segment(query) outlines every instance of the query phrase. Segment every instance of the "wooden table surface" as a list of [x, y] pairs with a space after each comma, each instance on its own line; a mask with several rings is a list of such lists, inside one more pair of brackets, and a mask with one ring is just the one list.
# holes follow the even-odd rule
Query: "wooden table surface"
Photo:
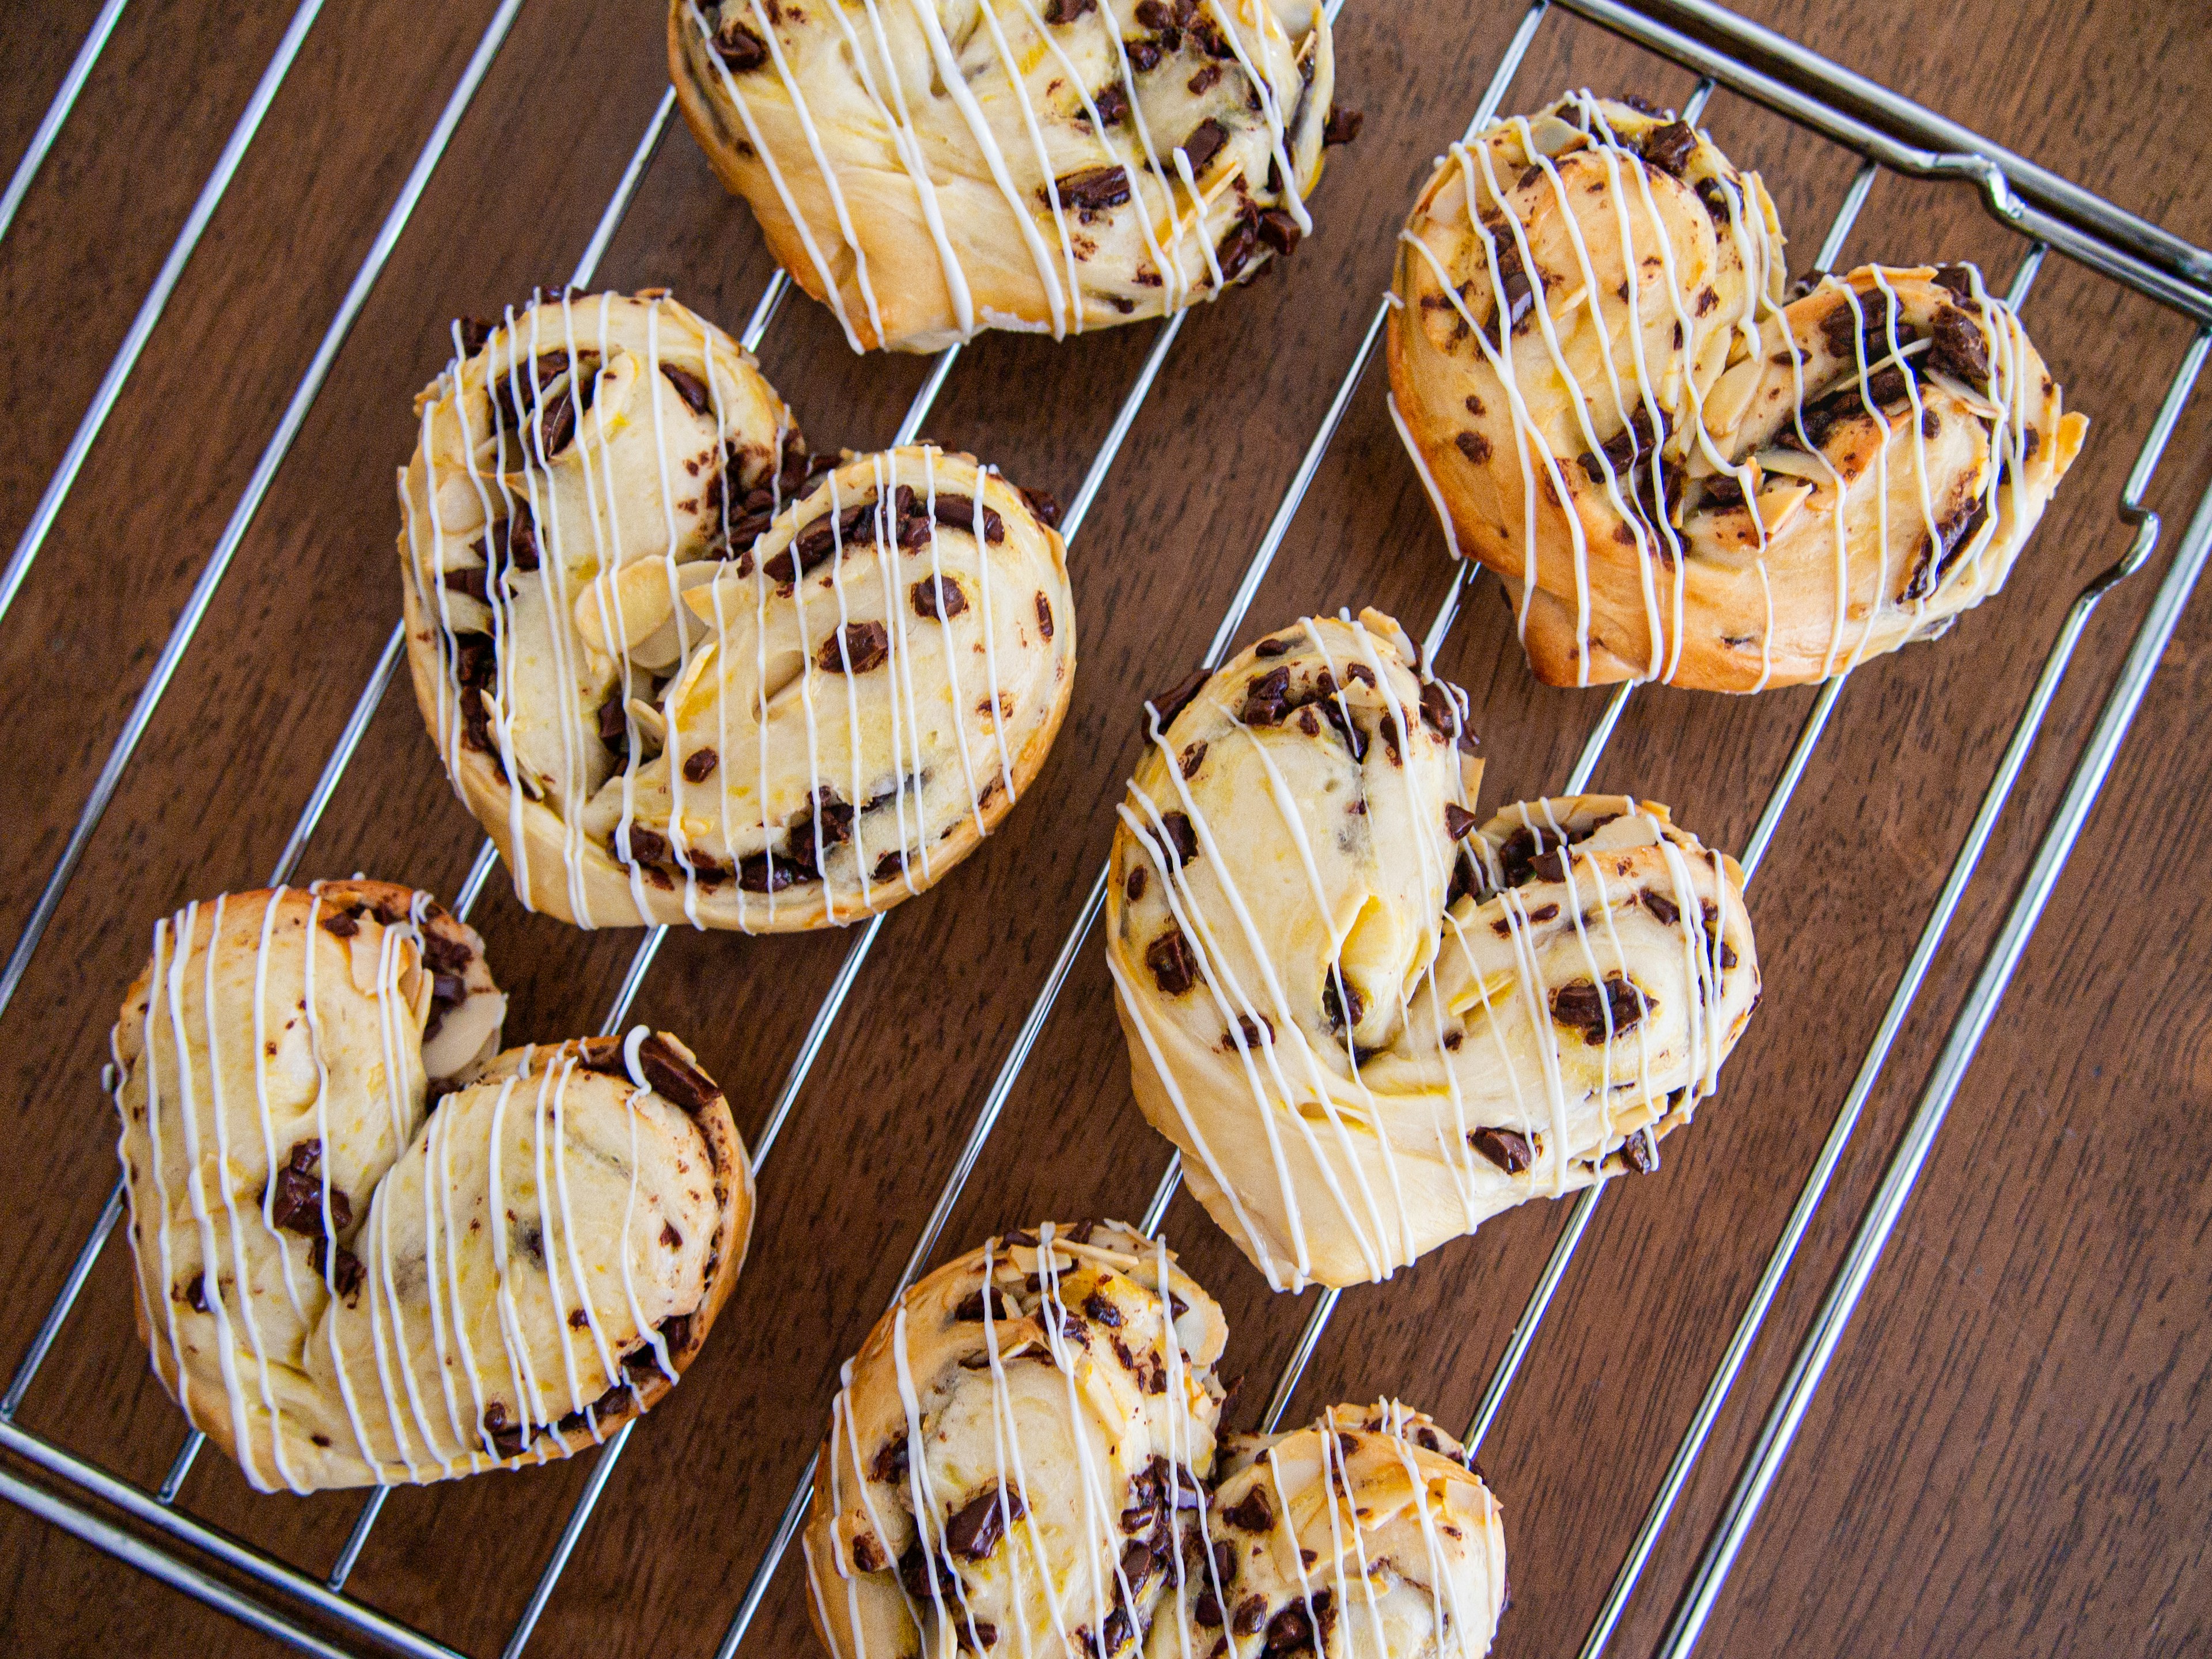
[[[2212, 1643], [2212, 603], [2185, 619], [1839, 1357], [1723, 1599], [1704, 1650], [1721, 1654], [2183, 1654]], [[546, 1655], [709, 1654], [1108, 845], [1138, 702], [1197, 660], [1366, 325], [1389, 268], [1391, 236], [1432, 155], [1457, 134], [1520, 15], [1519, 5], [1349, 3], [1337, 33], [1344, 100], [1364, 108], [1288, 269], [1190, 318], [1073, 554], [1082, 666], [1071, 718], [1031, 797], [970, 863], [893, 915], [762, 1177], [752, 1254], [707, 1353], [635, 1438], [551, 1605], [535, 1650]], [[2057, 258], [2026, 308], [2069, 402], [2094, 416], [2089, 445], [2008, 588], [1945, 639], [1869, 663], [1852, 680], [1752, 896], [1767, 994], [1698, 1125], [1666, 1144], [1664, 1171], [1609, 1193], [1482, 1459], [1506, 1509], [1515, 1599], [1496, 1651], [1571, 1654], [1595, 1609], [1863, 1054], [2066, 606], [2127, 537], [2115, 510], [2136, 445], [2191, 335], [2182, 319]], [[307, 420], [0, 1030], [0, 1081], [21, 1139], [0, 1159], [0, 1365], [12, 1368], [113, 1181], [112, 1111], [97, 1085], [108, 1026], [157, 915], [264, 879], [398, 612], [393, 474], [412, 445], [410, 398], [446, 356], [447, 322], [566, 279], [665, 84], [656, 0], [529, 0]], [[489, 0], [331, 5], [309, 40], [0, 635], [0, 671], [21, 787], [4, 825], [0, 922], [20, 928], [161, 641], [492, 9]], [[236, 7], [137, 0], [0, 251], [0, 544], [13, 544], [289, 14], [273, 0]], [[2203, 245], [2212, 242], [2212, 47], [2195, 0], [1760, 0], [1762, 20]], [[2183, 421], [2153, 504], [2169, 532], [2153, 566], [2099, 612], [1936, 970], [1613, 1650], [1654, 1644], [2012, 893], [2212, 462], [2202, 397]], [[1106, 975], [1085, 952], [953, 1218], [941, 1256], [997, 1227], [1135, 1215], [1167, 1148], [1133, 1110]], [[1566, 1212], [1531, 1203], [1381, 1285], [1346, 1295], [1292, 1413], [1389, 1392], [1464, 1424]], [[394, 1494], [351, 1587], [471, 1652], [497, 1649], [589, 1471], [589, 1461]], [[1393, 607], [1419, 631], [1448, 586], [1439, 536], [1370, 374], [1253, 608], [1244, 639], [1309, 609]], [[684, 1035], [757, 1127], [849, 940], [672, 935], [635, 1008]], [[1071, 492], [1151, 343], [1150, 325], [1063, 343], [992, 337], [961, 357], [929, 432]], [[0, 1505], [0, 1623], [13, 1653], [258, 1651], [262, 1639], [9, 1506]], [[1633, 701], [1597, 775], [1738, 848], [1795, 738], [1811, 691]], [[456, 803], [404, 690], [387, 696], [311, 849], [305, 875], [373, 872], [451, 894], [481, 836]], [[184, 1434], [133, 1332], [119, 1249], [100, 1261], [21, 1420], [141, 1484], [158, 1480]], [[749, 216], [678, 126], [615, 238], [603, 279], [667, 285], [734, 331], [771, 267]], [[1443, 653], [1468, 686], [1491, 766], [1485, 806], [1557, 787], [1604, 696], [1533, 682], [1486, 581]], [[638, 937], [524, 915], [497, 878], [479, 915], [519, 1038], [590, 1029]], [[859, 447], [884, 441], [925, 369], [853, 357], [823, 309], [785, 307], [761, 354], [811, 434]], [[2022, 248], [1964, 191], [1883, 178], [1848, 243], [1850, 258], [1973, 258], [2008, 279]], [[1312, 1302], [1273, 1295], [1186, 1196], [1170, 1236], [1233, 1330], [1249, 1420]], [[1808, 263], [1853, 170], [1841, 153], [1723, 94], [1708, 123], [1740, 162], [1756, 166]], [[219, 1455], [185, 1485], [191, 1511], [320, 1577], [360, 1498], [254, 1496]], [[1680, 101], [1691, 79], [1563, 12], [1548, 18], [1507, 102], [1530, 107], [1570, 86]], [[26, 143], [96, 9], [71, 0], [0, 14], [0, 157]], [[748, 1652], [810, 1652], [799, 1573], [785, 1571]]]

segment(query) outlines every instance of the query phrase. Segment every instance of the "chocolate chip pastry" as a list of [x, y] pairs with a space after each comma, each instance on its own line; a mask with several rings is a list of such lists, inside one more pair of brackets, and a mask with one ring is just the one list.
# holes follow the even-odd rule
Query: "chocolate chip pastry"
[[1370, 1406], [1335, 1405], [1309, 1427], [1282, 1434], [1224, 1436], [1217, 1484], [1206, 1512], [1212, 1554], [1178, 1586], [1178, 1605], [1153, 1623], [1146, 1659], [1180, 1659], [1182, 1654], [1380, 1656], [1384, 1659], [1479, 1659], [1489, 1651], [1508, 1597], [1502, 1510], [1462, 1451], [1429, 1418], [1392, 1400]]
[[155, 927], [152, 958], [128, 992], [111, 1042], [142, 1328], [158, 1376], [191, 1420], [263, 1491], [421, 1483], [551, 1460], [597, 1443], [664, 1396], [696, 1356], [738, 1273], [749, 1236], [754, 1193], [745, 1154], [722, 1093], [673, 1036], [647, 1032], [498, 1051], [506, 1000], [492, 981], [480, 939], [422, 893], [359, 879], [196, 902]]
[[671, 0], [671, 70], [687, 121], [726, 185], [750, 203], [784, 270], [835, 313], [854, 349], [934, 350], [993, 327], [1066, 333], [1175, 312], [1250, 276], [1311, 230], [1308, 199], [1321, 177], [1323, 146], [1357, 132], [1357, 114], [1332, 112], [1333, 54], [1322, 6], [1305, 0], [1017, 0], [1012, 4], [796, 5], [772, 0]]
[[847, 924], [920, 892], [974, 849], [1041, 767], [1069, 703], [1075, 661], [1074, 609], [1054, 508], [969, 457], [924, 445], [834, 460], [808, 457], [789, 411], [732, 340], [661, 294], [556, 296], [507, 316], [419, 397], [420, 447], [400, 479], [405, 614], [416, 697], [460, 796], [497, 842], [524, 902], [585, 927], [672, 923], [758, 932]]
[[1553, 685], [1649, 679], [1746, 692], [1828, 678], [1913, 640], [1935, 637], [2000, 586], [2085, 436], [2014, 313], [1988, 293], [1972, 267], [1862, 267], [1785, 300], [1782, 232], [1758, 174], [1739, 172], [1704, 134], [1662, 112], [1576, 94], [1533, 119], [1514, 117], [1451, 149], [1419, 196], [1398, 246], [1388, 343], [1394, 410], [1456, 556], [1477, 557], [1501, 576], [1533, 668]]
[[950, 1654], [961, 1648], [1019, 1654], [1122, 1653], [1144, 1635], [1183, 1557], [1185, 1535], [1203, 1503], [1223, 1390], [1213, 1372], [1227, 1330], [1213, 1298], [1178, 1269], [1164, 1243], [1114, 1223], [1008, 1234], [927, 1275], [907, 1291], [847, 1367], [820, 1459], [803, 1544], [816, 1626], [833, 1655]]
[[1415, 649], [1393, 620], [1369, 610], [1358, 620], [1311, 618], [1263, 639], [1199, 684], [1147, 707], [1151, 744], [1120, 812], [1108, 891], [1107, 954], [1140, 1109], [1182, 1151], [1190, 1190], [1276, 1288], [1377, 1279], [1513, 1205], [1657, 1166], [1657, 1145], [1708, 1094], [1759, 997], [1759, 976], [1737, 865], [1672, 824], [1666, 808], [1622, 796], [1579, 796], [1516, 803], [1482, 823], [1473, 810], [1480, 774], [1461, 691], [1415, 670]]
[[1112, 1222], [1010, 1233], [934, 1272], [909, 1290], [847, 1367], [820, 1461], [803, 1543], [815, 1627], [832, 1655], [994, 1653], [1061, 1656], [1290, 1653], [1297, 1620], [1316, 1652], [1378, 1652], [1395, 1659], [1486, 1651], [1504, 1596], [1503, 1534], [1497, 1504], [1428, 1419], [1396, 1405], [1337, 1408], [1303, 1434], [1215, 1442], [1223, 1392], [1213, 1371], [1227, 1336], [1220, 1310], [1158, 1241]]

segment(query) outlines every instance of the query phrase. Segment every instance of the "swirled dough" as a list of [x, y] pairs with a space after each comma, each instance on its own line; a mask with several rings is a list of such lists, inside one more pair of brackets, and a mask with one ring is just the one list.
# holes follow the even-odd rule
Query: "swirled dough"
[[587, 927], [658, 922], [778, 932], [853, 921], [920, 892], [976, 847], [1040, 768], [1069, 702], [1075, 658], [1074, 606], [1054, 510], [969, 457], [918, 445], [836, 463], [808, 459], [787, 410], [734, 342], [664, 296], [564, 295], [509, 317], [418, 398], [422, 441], [400, 480], [408, 653], [418, 701], [460, 795], [497, 842], [526, 903]]
[[677, 1038], [649, 1032], [496, 1052], [504, 1008], [476, 936], [420, 892], [358, 879], [195, 902], [156, 927], [152, 958], [127, 994], [112, 1040], [140, 1327], [158, 1376], [190, 1418], [263, 1490], [419, 1483], [561, 1457], [598, 1441], [659, 1401], [695, 1357], [740, 1267], [750, 1225], [752, 1182], [726, 1101]]
[[1395, 622], [1370, 610], [1357, 621], [1311, 618], [1265, 638], [1206, 680], [1154, 732], [1121, 811], [1108, 886], [1107, 952], [1140, 1109], [1182, 1151], [1191, 1191], [1275, 1286], [1377, 1279], [1509, 1206], [1657, 1163], [1656, 1139], [1688, 1119], [1748, 1018], [1759, 984], [1739, 868], [1673, 824], [1663, 807], [1624, 797], [1586, 796], [1519, 803], [1480, 825], [1472, 808], [1480, 769], [1465, 751], [1464, 694], [1413, 672], [1414, 651]]
[[2014, 312], [1987, 292], [1973, 269], [1862, 267], [1784, 302], [1781, 230], [1759, 175], [1737, 171], [1704, 134], [1668, 115], [1583, 95], [1567, 97], [1541, 116], [1504, 119], [1451, 149], [1423, 189], [1400, 240], [1388, 337], [1394, 410], [1455, 549], [1500, 574], [1535, 672], [1555, 685], [1641, 678], [1737, 692], [1828, 678], [1915, 639], [1932, 637], [2000, 586], [2085, 435]]
[[937, 1270], [910, 1288], [848, 1365], [821, 1456], [803, 1541], [813, 1620], [830, 1652], [844, 1659], [918, 1653], [1127, 1654], [1143, 1637], [1180, 1574], [1211, 1472], [1222, 1389], [1213, 1372], [1227, 1334], [1218, 1306], [1178, 1268], [1163, 1243], [1113, 1223], [1009, 1234]]
[[1489, 1651], [1508, 1596], [1502, 1509], [1432, 1419], [1392, 1400], [1372, 1406], [1336, 1405], [1310, 1426], [1289, 1433], [1224, 1437], [1218, 1481], [1206, 1513], [1210, 1548], [1182, 1584], [1179, 1603], [1154, 1620], [1146, 1659], [1209, 1654], [1240, 1659], [1307, 1652], [1337, 1659], [1480, 1659]]
[[936, 349], [988, 327], [1066, 332], [1170, 313], [1249, 277], [1312, 228], [1307, 200], [1320, 179], [1324, 142], [1356, 131], [1357, 117], [1332, 121], [1333, 61], [1327, 16], [1312, 0], [671, 0], [671, 68], [687, 121], [727, 186], [748, 200], [783, 269], [835, 313], [854, 349]]

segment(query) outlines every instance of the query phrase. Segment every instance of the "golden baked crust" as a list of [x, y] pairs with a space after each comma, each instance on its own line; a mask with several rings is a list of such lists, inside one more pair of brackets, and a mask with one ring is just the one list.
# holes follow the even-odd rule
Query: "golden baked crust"
[[822, 1452], [803, 1541], [814, 1626], [832, 1655], [950, 1653], [954, 1648], [1054, 1656], [1121, 1651], [1142, 1636], [1177, 1574], [1213, 1462], [1214, 1432], [1223, 1393], [1213, 1372], [1227, 1334], [1219, 1309], [1158, 1241], [1109, 1222], [1008, 1234], [931, 1273], [908, 1290], [848, 1364]]
[[1311, 618], [1262, 640], [1212, 675], [1154, 738], [1121, 812], [1108, 888], [1107, 951], [1140, 1109], [1182, 1151], [1191, 1192], [1276, 1287], [1376, 1279], [1515, 1204], [1577, 1188], [1620, 1169], [1656, 1167], [1656, 1140], [1689, 1117], [1748, 1018], [1759, 984], [1740, 869], [1671, 823], [1665, 808], [1622, 797], [1581, 796], [1518, 804], [1480, 827], [1471, 809], [1480, 767], [1460, 748], [1464, 695], [1413, 671], [1413, 649], [1395, 622], [1370, 610], [1357, 622]]
[[1064, 333], [1171, 313], [1248, 278], [1311, 228], [1305, 201], [1320, 179], [1334, 84], [1329, 27], [1318, 0], [1020, 0], [988, 7], [820, 0], [671, 0], [668, 40], [672, 72], [686, 120], [727, 186], [750, 202], [783, 269], [836, 313], [855, 349], [935, 350], [990, 326]]
[[1031, 498], [971, 458], [918, 445], [835, 463], [807, 459], [787, 410], [729, 337], [664, 296], [562, 296], [514, 316], [418, 398], [422, 441], [399, 484], [407, 524], [400, 543], [410, 663], [417, 700], [460, 796], [496, 842], [526, 904], [586, 927], [665, 923], [783, 932], [851, 921], [920, 892], [977, 846], [1041, 768], [1072, 696], [1076, 629], [1063, 543]]
[[592, 1444], [660, 1400], [697, 1353], [742, 1265], [752, 1212], [750, 1171], [725, 1099], [679, 1041], [662, 1032], [496, 1051], [503, 1006], [474, 933], [410, 889], [360, 880], [221, 896], [157, 925], [152, 958], [129, 990], [112, 1040], [141, 1331], [158, 1375], [189, 1418], [263, 1490], [421, 1483], [560, 1457]]
[[1224, 1436], [1218, 1483], [1206, 1510], [1207, 1553], [1152, 1627], [1146, 1659], [1212, 1653], [1215, 1640], [1228, 1637], [1224, 1656], [1306, 1651], [1384, 1659], [1480, 1659], [1489, 1651], [1507, 1596], [1503, 1510], [1456, 1444], [1425, 1415], [1389, 1399], [1371, 1406], [1335, 1405], [1310, 1426], [1284, 1434]]
[[1458, 553], [1499, 572], [1536, 674], [1554, 685], [1650, 679], [1740, 692], [1827, 678], [1912, 640], [1933, 636], [1998, 588], [2081, 445], [2087, 421], [2072, 415], [2014, 312], [1987, 293], [1972, 268], [1861, 268], [1784, 302], [1781, 231], [1759, 175], [1737, 171], [1705, 135], [1666, 115], [1579, 94], [1536, 118], [1498, 122], [1444, 158], [1419, 198], [1399, 246], [1387, 349], [1401, 430]]

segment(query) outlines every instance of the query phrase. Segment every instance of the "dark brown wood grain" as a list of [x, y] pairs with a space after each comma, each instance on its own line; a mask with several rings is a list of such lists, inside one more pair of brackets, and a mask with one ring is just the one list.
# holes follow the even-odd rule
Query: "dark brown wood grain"
[[[2186, 617], [1704, 1649], [1853, 1655], [2200, 1652], [2212, 1638], [2212, 611]], [[1390, 268], [1391, 235], [1431, 156], [1457, 135], [1488, 80], [1519, 6], [1348, 3], [1337, 35], [1345, 100], [1364, 107], [1365, 136], [1336, 154], [1316, 204], [1318, 231], [1280, 272], [1192, 316], [1073, 551], [1081, 657], [1074, 706], [1034, 791], [981, 853], [891, 915], [761, 1178], [752, 1256], [721, 1325], [684, 1383], [634, 1437], [539, 1632], [536, 1651], [599, 1655], [710, 1653], [823, 1422], [836, 1370], [880, 1310], [995, 1073], [1106, 852], [1139, 698], [1181, 677], [1203, 651], [1356, 347]], [[2067, 605], [2125, 544], [2121, 480], [2191, 332], [2175, 316], [2054, 259], [2026, 310], [2054, 371], [2096, 423], [2079, 466], [2001, 598], [1941, 641], [1868, 665], [1844, 693], [1753, 895], [1766, 1003], [1698, 1124], [1665, 1145], [1666, 1169], [1609, 1191], [1481, 1457], [1506, 1508], [1514, 1595], [1498, 1651], [1573, 1654], [1851, 1078]], [[153, 920], [186, 899], [262, 883], [398, 612], [392, 475], [412, 443], [409, 398], [444, 358], [447, 322], [566, 279], [665, 82], [653, 1], [529, 0], [276, 483], [0, 1030], [13, 1154], [0, 1161], [0, 1367], [12, 1368], [113, 1181], [113, 1120], [96, 1080], [120, 990], [142, 959]], [[0, 937], [14, 939], [158, 647], [490, 12], [491, 0], [332, 5], [316, 28], [0, 636], [13, 787], [0, 868]], [[135, 0], [0, 254], [0, 545], [12, 545], [289, 13]], [[1807, 0], [1748, 9], [1815, 46], [2203, 245], [2212, 240], [2212, 59], [2199, 9], [2176, 0], [1986, 8]], [[2169, 533], [2150, 569], [2100, 614], [1759, 1351], [1614, 1646], [1655, 1642], [2063, 784], [2212, 459], [2201, 410], [2184, 421], [2153, 497]], [[1101, 963], [1086, 951], [957, 1208], [939, 1256], [1042, 1216], [1135, 1218], [1166, 1163], [1130, 1095]], [[1565, 1212], [1534, 1204], [1342, 1303], [1293, 1413], [1396, 1393], [1460, 1425], [1470, 1413]], [[477, 1653], [497, 1651], [583, 1482], [587, 1464], [394, 1494], [351, 1587], [397, 1617]], [[1370, 374], [1327, 456], [1240, 637], [1310, 610], [1375, 603], [1419, 631], [1448, 586], [1433, 522]], [[850, 939], [670, 936], [635, 1016], [684, 1033], [756, 1133]], [[928, 433], [1071, 495], [1152, 343], [1152, 325], [1065, 342], [993, 337], [956, 366]], [[262, 1639], [7, 1506], [0, 1505], [0, 1624], [12, 1652], [256, 1650]], [[1708, 840], [1741, 848], [1809, 707], [1809, 690], [1755, 698], [1640, 693], [1596, 782], [1669, 801]], [[357, 870], [451, 893], [480, 839], [456, 803], [403, 689], [380, 712], [310, 852], [307, 875]], [[25, 1425], [143, 1484], [159, 1480], [185, 1425], [149, 1375], [112, 1249], [23, 1410]], [[734, 330], [771, 268], [745, 209], [726, 198], [681, 126], [670, 135], [602, 273], [615, 286], [663, 285]], [[1440, 665], [1474, 692], [1486, 803], [1557, 786], [1603, 695], [1544, 689], [1524, 669], [1495, 584], [1474, 589]], [[478, 920], [514, 997], [510, 1032], [553, 1037], [594, 1027], [638, 937], [526, 916], [496, 879]], [[794, 300], [761, 351], [817, 446], [886, 441], [924, 365], [856, 359], [824, 312]], [[2008, 278], [2023, 249], [1963, 191], [1884, 178], [1846, 258], [1973, 258]], [[1802, 264], [1841, 198], [1853, 164], [1839, 152], [1723, 94], [1708, 122], [1738, 161], [1762, 171]], [[1273, 1296], [1186, 1197], [1168, 1227], [1187, 1264], [1222, 1297], [1255, 1414], [1311, 1300]], [[319, 1577], [361, 1501], [253, 1496], [215, 1456], [195, 1469], [184, 1505]], [[95, 9], [90, 0], [0, 9], [0, 160], [13, 165]], [[1692, 78], [1557, 13], [1546, 21], [1508, 106], [1529, 107], [1566, 86], [1680, 100]], [[781, 1575], [748, 1652], [810, 1652], [799, 1575]]]

